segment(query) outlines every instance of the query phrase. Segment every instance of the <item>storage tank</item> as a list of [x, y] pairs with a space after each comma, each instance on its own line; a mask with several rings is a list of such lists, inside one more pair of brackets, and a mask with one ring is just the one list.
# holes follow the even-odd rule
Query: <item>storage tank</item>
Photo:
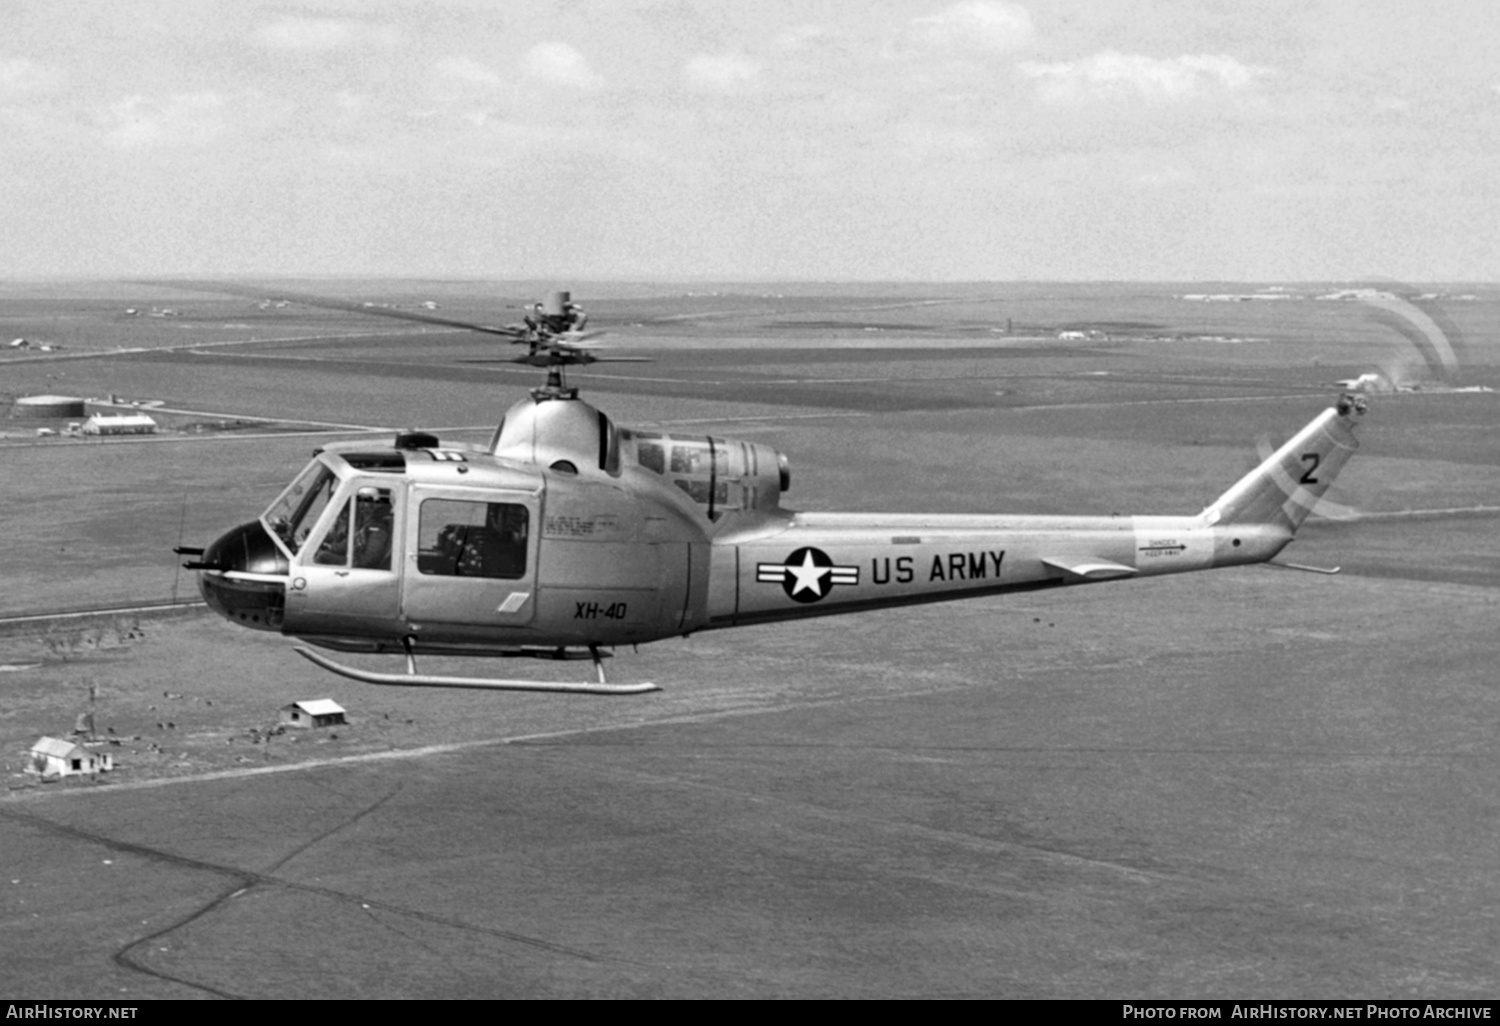
[[28, 419], [61, 419], [82, 417], [85, 413], [85, 399], [54, 395], [40, 395], [17, 398], [12, 404], [11, 416]]

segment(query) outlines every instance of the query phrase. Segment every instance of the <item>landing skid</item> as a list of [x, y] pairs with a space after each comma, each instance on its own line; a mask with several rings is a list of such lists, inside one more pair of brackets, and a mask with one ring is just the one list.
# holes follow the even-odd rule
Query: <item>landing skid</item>
[[408, 653], [408, 672], [403, 674], [379, 673], [346, 666], [310, 649], [297, 647], [295, 651], [326, 670], [363, 683], [388, 686], [456, 688], [475, 689], [610, 695], [629, 695], [661, 690], [654, 683], [610, 684], [606, 682], [601, 655], [595, 647], [590, 651], [598, 677], [598, 684], [438, 676], [416, 673], [415, 659]]
[[1333, 575], [1340, 573], [1341, 567], [1333, 567], [1329, 568], [1286, 562], [1267, 561], [1265, 565], [1272, 568], [1294, 570], [1325, 575]]

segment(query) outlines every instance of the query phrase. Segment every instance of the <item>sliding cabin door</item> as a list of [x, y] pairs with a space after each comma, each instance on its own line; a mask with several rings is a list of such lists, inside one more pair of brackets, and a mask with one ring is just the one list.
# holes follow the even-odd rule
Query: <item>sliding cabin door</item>
[[535, 616], [537, 545], [540, 530], [538, 497], [526, 492], [419, 487], [412, 489], [406, 529], [406, 550], [401, 599], [403, 616], [415, 625], [447, 623], [512, 627], [529, 625]]

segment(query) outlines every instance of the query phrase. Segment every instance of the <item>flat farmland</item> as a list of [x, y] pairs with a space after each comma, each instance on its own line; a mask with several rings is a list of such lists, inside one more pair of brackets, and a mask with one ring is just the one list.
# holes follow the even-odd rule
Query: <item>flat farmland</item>
[[[1428, 374], [1427, 389], [1372, 397], [1357, 456], [1284, 559], [1345, 569], [1337, 577], [1255, 568], [704, 634], [617, 655], [613, 678], [656, 680], [664, 691], [628, 701], [372, 688], [322, 674], [276, 636], [239, 630], [203, 612], [94, 616], [7, 628], [0, 645], [0, 752], [11, 791], [0, 802], [5, 930], [0, 953], [23, 996], [823, 996], [1490, 997], [1497, 991], [1500, 826], [1496, 617], [1500, 612], [1500, 393], [1439, 389], [1499, 387], [1497, 293], [1467, 286], [1424, 304], [1452, 349], [1448, 363], [1414, 319], [1398, 331], [1380, 305], [1310, 298], [1201, 302], [1180, 295], [1252, 290], [1244, 286], [612, 285], [574, 287], [612, 352], [655, 362], [593, 365], [571, 380], [619, 423], [763, 441], [790, 455], [797, 510], [1086, 513], [1194, 513], [1323, 407], [1344, 378], [1395, 364]], [[540, 372], [507, 365], [504, 342], [447, 329], [142, 285], [8, 282], [0, 292], [0, 334], [57, 340], [61, 350], [0, 353], [0, 395], [120, 396], [241, 425], [112, 442], [35, 437], [23, 421], [0, 422], [0, 530], [6, 556], [0, 616], [192, 598], [196, 585], [170, 554], [257, 516], [323, 441], [419, 426], [479, 442]], [[323, 282], [286, 285], [489, 324], [515, 321], [542, 283]], [[40, 734], [65, 735], [81, 711], [114, 734], [121, 769], [100, 781], [38, 785], [20, 773], [26, 746]], [[264, 735], [286, 701], [334, 696], [351, 714], [337, 735]], [[541, 665], [525, 672], [572, 680], [578, 667]]]

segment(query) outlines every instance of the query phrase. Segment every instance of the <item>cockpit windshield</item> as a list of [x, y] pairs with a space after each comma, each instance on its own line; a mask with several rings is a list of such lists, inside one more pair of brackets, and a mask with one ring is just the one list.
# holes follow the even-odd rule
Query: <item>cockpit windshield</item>
[[264, 514], [263, 519], [266, 525], [292, 556], [306, 543], [309, 534], [329, 502], [339, 483], [337, 476], [321, 462], [315, 460], [301, 473]]

